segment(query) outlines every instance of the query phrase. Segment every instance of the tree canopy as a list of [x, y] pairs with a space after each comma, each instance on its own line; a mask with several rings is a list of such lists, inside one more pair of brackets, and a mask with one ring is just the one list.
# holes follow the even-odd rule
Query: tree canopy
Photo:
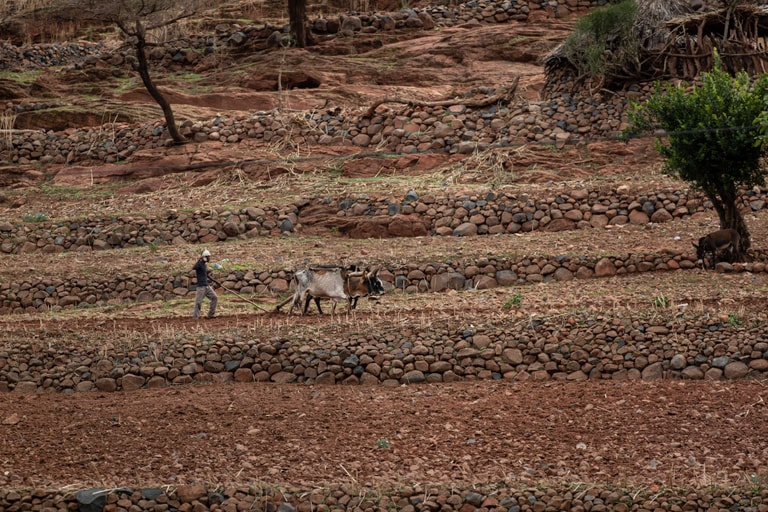
[[721, 228], [732, 228], [740, 232], [742, 240], [737, 256], [741, 260], [750, 246], [750, 236], [739, 207], [739, 187], [750, 187], [764, 185], [767, 171], [762, 165], [768, 142], [768, 117], [764, 112], [768, 105], [768, 74], [753, 79], [744, 71], [731, 76], [724, 70], [716, 53], [713, 71], [701, 73], [699, 85], [656, 84], [656, 91], [642, 104], [635, 104], [628, 114], [629, 126], [623, 135], [627, 138], [644, 133], [656, 133], [655, 147], [665, 160], [665, 171], [699, 188], [710, 198], [719, 217]]

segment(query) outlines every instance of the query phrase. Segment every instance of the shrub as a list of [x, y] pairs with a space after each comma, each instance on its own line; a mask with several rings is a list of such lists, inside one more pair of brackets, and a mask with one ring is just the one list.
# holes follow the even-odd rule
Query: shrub
[[637, 40], [632, 34], [637, 7], [635, 0], [622, 0], [616, 3], [597, 8], [577, 21], [574, 31], [564, 42], [564, 52], [570, 63], [576, 67], [580, 74], [595, 77], [604, 76], [610, 72], [610, 68], [625, 68], [637, 56]]
[[44, 222], [49, 220], [49, 216], [42, 212], [37, 212], [33, 214], [30, 213], [24, 214], [23, 218], [24, 222], [36, 223], [39, 222]]

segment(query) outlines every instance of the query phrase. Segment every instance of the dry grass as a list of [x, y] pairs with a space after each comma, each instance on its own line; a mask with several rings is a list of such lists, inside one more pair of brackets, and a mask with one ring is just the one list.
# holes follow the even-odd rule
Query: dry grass
[[16, 118], [15, 114], [4, 112], [0, 117], [0, 149], [10, 151], [13, 147], [13, 130]]
[[[44, 211], [52, 218], [73, 219], [80, 215], [101, 216], [154, 214], [160, 208], [178, 208], [181, 203], [190, 207], [236, 207], [289, 204], [299, 197], [367, 195], [401, 200], [411, 188], [421, 194], [449, 195], [472, 194], [484, 195], [491, 191], [502, 192], [515, 196], [545, 197], [580, 187], [608, 192], [620, 185], [632, 191], [657, 192], [668, 187], [686, 190], [686, 186], [660, 174], [655, 160], [640, 168], [630, 164], [618, 173], [607, 149], [603, 154], [587, 154], [579, 148], [558, 152], [534, 146], [505, 151], [479, 152], [461, 160], [438, 155], [435, 165], [428, 168], [400, 169], [397, 165], [403, 155], [340, 151], [336, 148], [310, 147], [294, 142], [294, 130], [288, 130], [284, 136], [265, 145], [252, 140], [242, 141], [231, 154], [227, 147], [220, 148], [221, 160], [231, 160], [235, 165], [209, 171], [219, 179], [209, 186], [194, 186], [197, 176], [193, 174], [169, 174], [158, 178], [163, 181], [154, 192], [135, 194], [117, 194], [121, 184], [74, 188], [43, 182], [38, 194], [30, 194], [27, 190], [7, 191], [8, 197], [25, 196], [21, 208], [8, 208], [8, 204], [0, 204], [0, 220], [15, 220], [27, 213]], [[356, 177], [350, 173], [361, 166], [368, 170], [367, 177]], [[84, 201], [94, 192], [107, 198], [102, 202]], [[110, 106], [105, 112], [114, 112]]]

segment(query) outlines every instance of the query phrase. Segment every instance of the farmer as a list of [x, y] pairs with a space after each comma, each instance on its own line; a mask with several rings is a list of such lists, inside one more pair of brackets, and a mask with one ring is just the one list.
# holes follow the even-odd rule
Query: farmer
[[208, 284], [209, 278], [209, 273], [207, 264], [210, 259], [210, 252], [205, 248], [193, 268], [196, 273], [197, 286], [193, 314], [193, 318], [197, 319], [200, 317], [201, 309], [204, 298], [208, 298], [210, 302], [207, 318], [214, 318], [218, 299], [217, 295], [212, 287]]

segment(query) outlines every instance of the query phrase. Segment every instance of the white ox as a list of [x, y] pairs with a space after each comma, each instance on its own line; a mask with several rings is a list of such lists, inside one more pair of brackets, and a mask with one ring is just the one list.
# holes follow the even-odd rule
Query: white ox
[[[354, 266], [348, 269], [347, 277], [344, 281], [344, 293], [348, 296], [349, 304], [349, 311], [355, 309], [359, 298], [367, 296], [371, 300], [377, 300], [386, 293], [383, 283], [378, 276], [379, 269], [359, 271]], [[319, 313], [323, 314], [320, 304], [320, 297], [314, 297], [308, 293], [306, 299], [303, 311], [306, 315], [310, 299], [314, 299], [316, 305]]]
[[302, 309], [302, 305], [308, 304], [310, 297], [317, 298], [328, 298], [333, 301], [332, 314], [335, 313], [336, 304], [340, 302], [349, 301], [349, 296], [345, 291], [345, 283], [349, 275], [349, 271], [341, 267], [311, 267], [295, 272], [292, 281], [294, 288], [294, 295], [276, 306], [275, 311], [279, 311], [281, 307], [292, 300], [290, 315], [297, 306], [305, 314], [306, 306]]

